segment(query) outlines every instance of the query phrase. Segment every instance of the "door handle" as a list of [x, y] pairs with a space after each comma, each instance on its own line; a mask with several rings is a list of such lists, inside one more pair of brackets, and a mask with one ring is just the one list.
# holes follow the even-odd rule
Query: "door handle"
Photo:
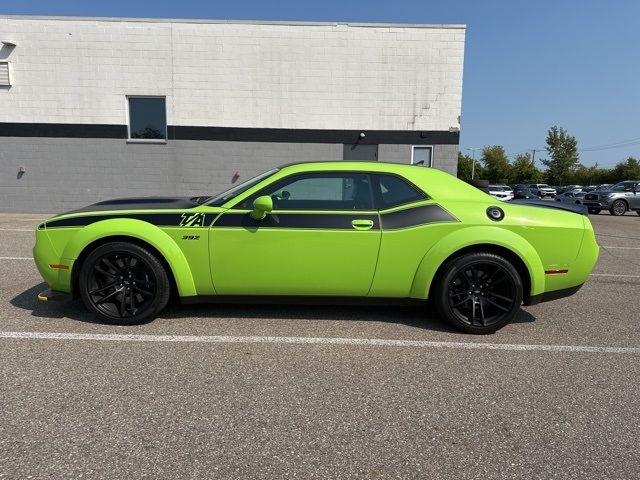
[[370, 230], [373, 226], [374, 223], [373, 220], [359, 219], [356, 219], [352, 220], [352, 225], [354, 229], [359, 230]]

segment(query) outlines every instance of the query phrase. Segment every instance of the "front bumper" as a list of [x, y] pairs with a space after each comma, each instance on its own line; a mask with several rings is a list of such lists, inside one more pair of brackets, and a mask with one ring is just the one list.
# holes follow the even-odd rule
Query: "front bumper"
[[607, 210], [611, 207], [610, 206], [609, 202], [603, 201], [583, 201], [583, 205], [589, 208], [597, 208], [603, 210]]
[[72, 299], [71, 294], [55, 291], [51, 289], [48, 289], [38, 294], [38, 300], [43, 301], [69, 301]]

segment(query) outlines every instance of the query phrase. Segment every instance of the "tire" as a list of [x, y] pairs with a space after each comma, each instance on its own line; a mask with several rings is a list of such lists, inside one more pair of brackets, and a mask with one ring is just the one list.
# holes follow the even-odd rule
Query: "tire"
[[598, 214], [601, 212], [601, 209], [595, 208], [588, 208], [588, 213], [591, 214], [597, 215]]
[[623, 200], [617, 200], [615, 201], [614, 201], [609, 211], [611, 215], [617, 216], [621, 216], [625, 214], [627, 209], [627, 205], [625, 201]]
[[640, 210], [637, 210], [636, 212], [640, 217]]
[[490, 334], [502, 328], [512, 320], [520, 309], [523, 297], [523, 283], [515, 267], [503, 257], [489, 253], [470, 253], [451, 260], [444, 266], [435, 290], [434, 303], [439, 314], [455, 328], [464, 332], [475, 334]]
[[79, 277], [79, 291], [86, 308], [98, 319], [105, 323], [120, 325], [131, 325], [149, 322], [166, 306], [170, 296], [170, 282], [165, 268], [156, 256], [144, 248], [132, 243], [119, 241], [101, 245], [91, 252], [82, 264]]

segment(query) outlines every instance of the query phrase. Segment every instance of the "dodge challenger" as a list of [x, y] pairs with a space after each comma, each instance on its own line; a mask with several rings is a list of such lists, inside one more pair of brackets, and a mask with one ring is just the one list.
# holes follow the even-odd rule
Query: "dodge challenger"
[[215, 196], [187, 198], [148, 197], [108, 200], [50, 218], [36, 227], [35, 265], [50, 288], [38, 296], [41, 301], [79, 298], [98, 320], [115, 324], [135, 324], [150, 321], [162, 311], [173, 294], [184, 303], [204, 302], [321, 303], [374, 302], [388, 304], [430, 303], [443, 319], [459, 330], [479, 334], [492, 333], [510, 322], [523, 306], [572, 295], [585, 283], [597, 260], [599, 250], [590, 221], [582, 206], [540, 201], [503, 203], [441, 170], [380, 162], [338, 162], [295, 163], [273, 169]]

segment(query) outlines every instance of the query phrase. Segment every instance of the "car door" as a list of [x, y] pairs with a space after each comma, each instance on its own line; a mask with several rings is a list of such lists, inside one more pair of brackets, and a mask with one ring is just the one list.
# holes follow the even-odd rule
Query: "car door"
[[[277, 181], [220, 215], [212, 225], [210, 239], [210, 258], [213, 282], [217, 295], [299, 295], [366, 296], [370, 288], [376, 265], [381, 233], [378, 212], [375, 210], [370, 175], [356, 172], [316, 172], [294, 175]], [[274, 205], [273, 211], [262, 220], [254, 220], [250, 214], [255, 197], [270, 195]]]

